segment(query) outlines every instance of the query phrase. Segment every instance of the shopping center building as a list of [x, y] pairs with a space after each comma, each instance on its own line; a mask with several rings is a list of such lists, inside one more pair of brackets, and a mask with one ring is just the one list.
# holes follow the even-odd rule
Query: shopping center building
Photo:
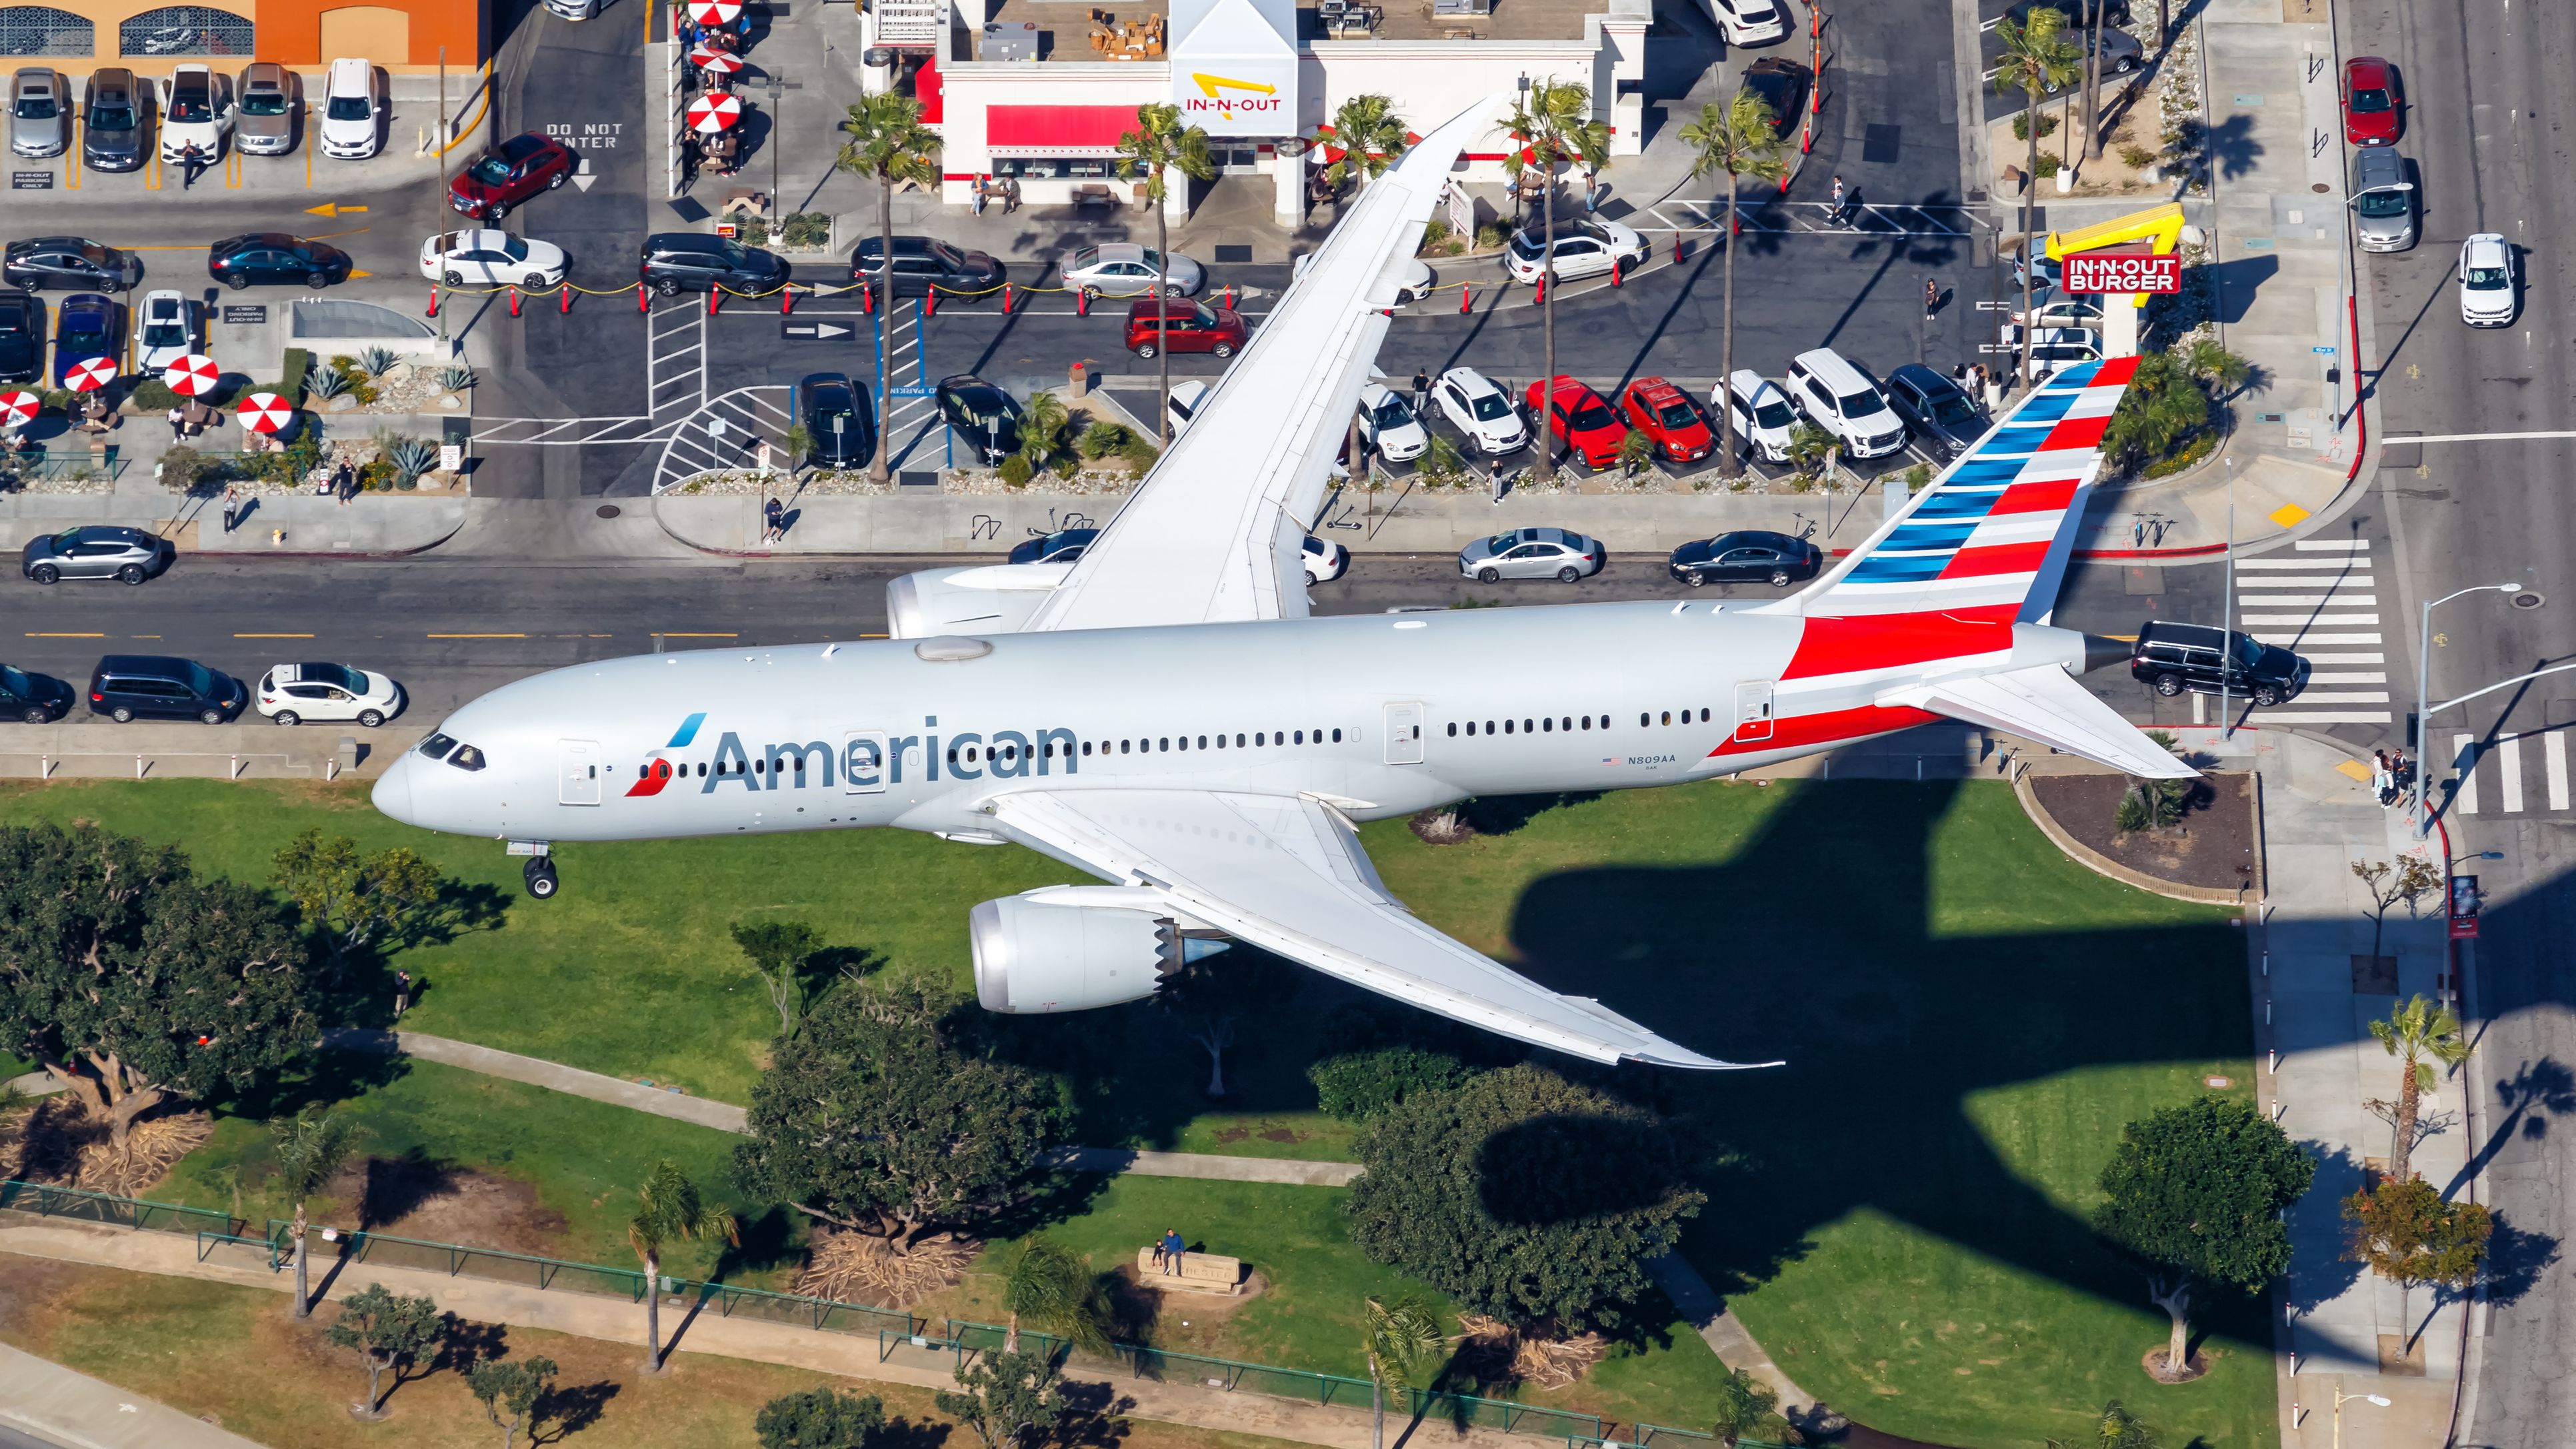
[[479, 0], [391, 0], [387, 3], [351, 5], [325, 0], [225, 0], [221, 5], [159, 3], [155, 0], [59, 0], [52, 4], [15, 4], [0, 0], [0, 51], [13, 67], [42, 62], [76, 77], [106, 66], [122, 66], [145, 76], [162, 75], [179, 62], [201, 62], [225, 72], [261, 59], [316, 73], [336, 57], [364, 57], [393, 75], [434, 73], [443, 59], [450, 71], [473, 71], [488, 55], [487, 7]]

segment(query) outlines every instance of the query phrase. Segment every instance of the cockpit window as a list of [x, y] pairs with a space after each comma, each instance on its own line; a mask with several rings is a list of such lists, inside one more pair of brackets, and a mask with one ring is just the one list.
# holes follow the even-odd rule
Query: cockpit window
[[457, 768], [470, 772], [482, 770], [487, 763], [483, 753], [479, 748], [469, 745], [460, 745], [447, 762]]
[[444, 759], [458, 744], [457, 740], [441, 732], [430, 735], [417, 746], [417, 753], [433, 761]]

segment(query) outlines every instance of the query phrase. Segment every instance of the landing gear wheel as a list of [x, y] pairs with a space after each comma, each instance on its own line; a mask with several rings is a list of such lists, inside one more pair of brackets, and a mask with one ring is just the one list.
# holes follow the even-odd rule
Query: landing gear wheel
[[2179, 676], [2169, 673], [2157, 675], [2152, 683], [2157, 695], [2168, 698], [2178, 697], [2184, 690], [2184, 683]]
[[524, 882], [529, 895], [538, 900], [551, 899], [557, 892], [559, 884], [553, 861], [547, 855], [529, 859], [523, 869]]

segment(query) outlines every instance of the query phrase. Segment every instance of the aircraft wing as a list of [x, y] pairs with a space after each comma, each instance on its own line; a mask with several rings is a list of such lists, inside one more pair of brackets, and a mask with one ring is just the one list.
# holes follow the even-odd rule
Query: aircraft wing
[[1397, 295], [1397, 269], [1411, 257], [1458, 155], [1499, 115], [1500, 99], [1472, 107], [1428, 135], [1385, 174], [1369, 183], [1256, 331], [1182, 434], [1025, 627], [1030, 632], [1304, 617], [1307, 609], [1300, 551], [1379, 348]]
[[1159, 891], [1175, 911], [1277, 954], [1372, 991], [1516, 1039], [1606, 1063], [1632, 1059], [1667, 1066], [1709, 1068], [1739, 1066], [1691, 1052], [1591, 1000], [1554, 994], [1418, 920], [1387, 894], [1346, 819], [1310, 798], [1176, 790], [1112, 790], [1006, 793], [990, 804], [999, 829], [1024, 844], [1113, 881]]
[[2015, 670], [1949, 678], [1890, 691], [1877, 697], [1880, 705], [1909, 705], [2022, 736], [2144, 778], [2175, 779], [2197, 778], [2199, 772], [2156, 743], [2054, 663]]

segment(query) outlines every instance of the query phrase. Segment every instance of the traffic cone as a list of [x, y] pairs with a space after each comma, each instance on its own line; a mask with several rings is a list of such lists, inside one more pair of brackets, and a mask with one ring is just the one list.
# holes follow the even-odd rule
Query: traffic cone
[[649, 298], [647, 290], [644, 284], [639, 282], [636, 289], [638, 308], [639, 313], [649, 313]]
[[725, 290], [720, 283], [712, 287], [708, 295], [708, 301], [706, 311], [707, 315], [716, 315], [719, 309], [721, 297]]
[[1462, 284], [1460, 312], [1462, 316], [1472, 313], [1472, 284]]
[[434, 282], [429, 291], [429, 301], [425, 315], [433, 318], [437, 316], [439, 308], [439, 288]]
[[1086, 290], [1078, 288], [1074, 292], [1076, 303], [1076, 312], [1078, 316], [1087, 316], [1089, 311], [1089, 296]]
[[1012, 313], [1015, 300], [1015, 292], [1012, 284], [1006, 282], [1002, 292], [1002, 312], [1006, 317]]
[[870, 284], [862, 283], [858, 289], [863, 315], [872, 315], [875, 309], [874, 294], [874, 288]]
[[794, 293], [792, 285], [783, 285], [780, 290], [781, 300], [780, 311], [783, 316], [791, 313]]
[[938, 295], [940, 289], [934, 284], [926, 292], [922, 315], [927, 316], [935, 315]]
[[1614, 260], [1611, 276], [1613, 288], [1617, 289], [1623, 286], [1624, 280], [1625, 266]]
[[521, 297], [518, 289], [514, 285], [508, 289], [509, 315], [514, 318], [521, 316]]
[[1534, 287], [1533, 306], [1543, 305], [1545, 300], [1547, 280], [1547, 273], [1542, 270]]
[[1684, 244], [1681, 231], [1677, 228], [1673, 236], [1673, 261], [1676, 266], [1680, 265], [1684, 259]]
[[561, 289], [559, 312], [568, 314], [572, 304], [572, 290], [567, 282]]

